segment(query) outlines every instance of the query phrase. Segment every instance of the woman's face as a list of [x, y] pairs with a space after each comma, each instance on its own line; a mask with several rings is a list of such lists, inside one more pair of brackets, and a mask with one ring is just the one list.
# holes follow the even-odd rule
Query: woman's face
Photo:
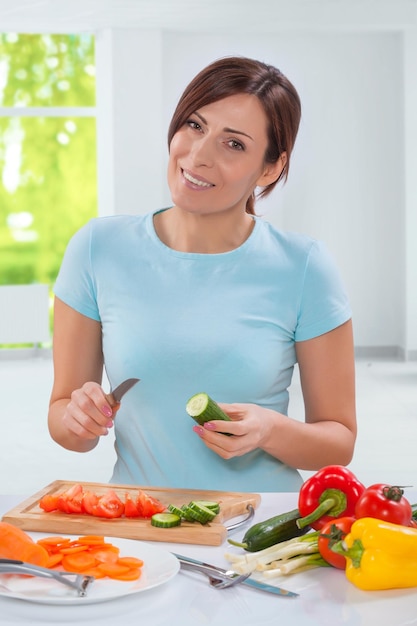
[[245, 211], [246, 202], [256, 186], [263, 186], [272, 181], [265, 181], [265, 173], [275, 166], [264, 165], [264, 157], [267, 146], [267, 122], [265, 113], [257, 97], [249, 94], [237, 94], [202, 107], [194, 112], [177, 132], [171, 140], [168, 170], [168, 182], [174, 204], [184, 210], [197, 214], [206, 214], [233, 210], [238, 212]]

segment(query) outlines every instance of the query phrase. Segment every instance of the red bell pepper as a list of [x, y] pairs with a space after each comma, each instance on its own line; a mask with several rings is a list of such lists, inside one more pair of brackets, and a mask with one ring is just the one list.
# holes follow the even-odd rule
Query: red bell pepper
[[343, 466], [337, 465], [330, 465], [324, 467], [305, 481], [302, 486], [299, 493], [298, 506], [300, 517], [296, 522], [299, 529], [309, 526], [316, 530], [320, 530], [327, 522], [335, 518], [355, 515], [355, 506], [361, 494], [365, 491], [365, 487], [350, 470]]

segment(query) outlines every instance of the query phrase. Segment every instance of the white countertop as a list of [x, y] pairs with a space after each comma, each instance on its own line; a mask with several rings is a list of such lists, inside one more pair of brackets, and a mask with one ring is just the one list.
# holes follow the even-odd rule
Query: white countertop
[[[281, 597], [240, 586], [224, 590], [217, 590], [209, 586], [207, 577], [182, 571], [168, 582], [159, 587], [115, 600], [85, 605], [68, 606], [46, 605], [0, 596], [0, 624], [10, 625], [19, 624], [76, 624], [80, 626], [111, 626], [118, 623], [124, 626], [196, 626], [237, 624], [241, 626], [269, 626], [280, 624], [287, 626], [374, 626], [404, 626], [415, 622], [417, 613], [417, 589], [368, 592], [361, 591], [346, 580], [344, 572], [333, 568], [318, 568], [280, 580], [281, 586], [301, 594], [295, 598]], [[227, 543], [219, 547], [163, 543], [153, 543], [161, 548], [225, 567], [231, 567], [223, 556], [230, 547]], [[275, 494], [265, 493], [250, 525], [297, 507], [297, 494], [279, 493]], [[25, 499], [20, 496], [0, 496], [0, 517]], [[232, 534], [234, 539], [240, 540], [249, 525]], [[406, 496], [413, 502], [417, 502], [417, 491], [409, 491]]]

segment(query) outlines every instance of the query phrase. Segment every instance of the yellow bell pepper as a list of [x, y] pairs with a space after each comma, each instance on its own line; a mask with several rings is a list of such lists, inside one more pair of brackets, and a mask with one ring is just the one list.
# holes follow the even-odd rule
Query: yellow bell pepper
[[346, 557], [346, 578], [361, 590], [380, 590], [417, 587], [417, 528], [403, 526], [372, 518], [361, 518], [354, 522], [349, 533], [344, 539], [333, 546], [334, 551]]

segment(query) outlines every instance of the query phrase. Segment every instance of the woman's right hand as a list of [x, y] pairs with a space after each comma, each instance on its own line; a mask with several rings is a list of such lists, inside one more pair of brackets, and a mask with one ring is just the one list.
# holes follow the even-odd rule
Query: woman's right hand
[[112, 409], [101, 386], [95, 382], [86, 382], [81, 388], [77, 389], [72, 392], [70, 402], [67, 404], [62, 417], [62, 424], [67, 431], [78, 438], [86, 440], [93, 440], [108, 435], [110, 429], [113, 425], [113, 419], [119, 407], [117, 406]]

